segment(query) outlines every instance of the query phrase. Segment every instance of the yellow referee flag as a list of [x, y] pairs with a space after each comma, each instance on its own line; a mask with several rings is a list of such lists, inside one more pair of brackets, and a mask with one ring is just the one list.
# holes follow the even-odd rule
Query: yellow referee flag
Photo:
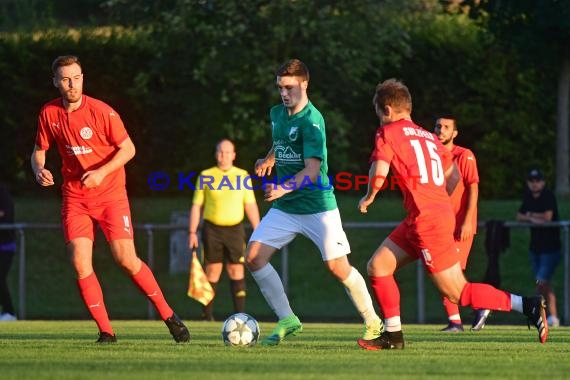
[[190, 265], [189, 281], [189, 285], [187, 293], [189, 297], [193, 298], [204, 305], [206, 305], [211, 302], [215, 295], [215, 292], [210, 284], [197, 256], [196, 250], [192, 250], [192, 257]]

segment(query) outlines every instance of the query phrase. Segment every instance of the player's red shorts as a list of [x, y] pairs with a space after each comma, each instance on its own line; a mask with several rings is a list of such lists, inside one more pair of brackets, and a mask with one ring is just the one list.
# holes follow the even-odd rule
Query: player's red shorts
[[101, 201], [64, 198], [62, 208], [62, 220], [65, 242], [68, 243], [72, 240], [79, 237], [85, 237], [94, 241], [96, 226], [99, 225], [108, 241], [123, 239], [133, 239], [133, 230], [131, 222], [131, 216], [129, 203], [127, 198], [116, 200]]
[[447, 213], [443, 213], [438, 215], [420, 216], [413, 221], [407, 219], [400, 223], [396, 228], [389, 236], [390, 239], [407, 253], [416, 259], [421, 259], [426, 269], [429, 273], [438, 273], [456, 264], [460, 259], [460, 254], [453, 236], [454, 228], [454, 216], [446, 217]]

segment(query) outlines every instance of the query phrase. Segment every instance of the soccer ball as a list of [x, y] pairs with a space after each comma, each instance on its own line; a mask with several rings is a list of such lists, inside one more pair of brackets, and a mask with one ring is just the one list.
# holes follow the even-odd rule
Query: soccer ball
[[225, 344], [229, 346], [252, 346], [256, 344], [260, 333], [260, 329], [257, 321], [251, 316], [245, 313], [236, 313], [227, 318], [224, 322], [222, 328], [222, 338]]

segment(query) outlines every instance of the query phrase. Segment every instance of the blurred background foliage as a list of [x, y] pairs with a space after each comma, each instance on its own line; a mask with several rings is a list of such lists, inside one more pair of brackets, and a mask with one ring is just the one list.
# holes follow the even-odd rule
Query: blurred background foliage
[[[51, 82], [50, 64], [57, 55], [76, 54], [81, 58], [85, 75], [85, 93], [110, 103], [122, 117], [137, 148], [137, 157], [128, 165], [129, 191], [132, 195], [171, 195], [178, 192], [178, 173], [188, 174], [214, 164], [214, 144], [223, 137], [234, 139], [238, 152], [237, 165], [251, 171], [255, 159], [265, 154], [271, 145], [268, 109], [280, 101], [275, 85], [274, 70], [284, 61], [293, 57], [303, 60], [311, 70], [309, 97], [325, 116], [331, 172], [365, 173], [377, 121], [370, 102], [377, 82], [392, 77], [403, 80], [412, 91], [415, 121], [431, 131], [438, 115], [449, 112], [457, 117], [460, 134], [456, 142], [472, 149], [478, 158], [483, 198], [519, 197], [528, 168], [540, 165], [552, 187], [555, 176], [557, 129], [556, 113], [560, 66], [569, 57], [570, 5], [556, 0], [533, 1], [343, 0], [145, 0], [5, 0], [0, 3], [0, 84], [3, 95], [0, 101], [0, 178], [18, 194], [33, 194], [39, 191], [31, 176], [29, 157], [34, 143], [37, 113], [43, 104], [58, 95]], [[157, 171], [167, 172], [172, 181], [168, 189], [161, 192], [152, 191], [146, 182], [150, 173]], [[49, 167], [57, 171], [59, 160], [54, 150], [48, 154]], [[552, 16], [549, 23], [543, 16], [545, 12]]]

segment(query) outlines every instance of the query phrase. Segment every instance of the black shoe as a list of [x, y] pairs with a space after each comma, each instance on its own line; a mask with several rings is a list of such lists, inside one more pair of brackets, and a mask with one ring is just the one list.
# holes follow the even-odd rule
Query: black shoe
[[385, 331], [377, 338], [370, 340], [358, 339], [357, 344], [364, 349], [369, 350], [398, 349], [404, 349], [404, 340], [402, 331], [390, 332]]
[[116, 343], [117, 341], [116, 336], [108, 333], [106, 332], [101, 332], [99, 333], [99, 337], [96, 342], [97, 343], [106, 343], [104, 344], [111, 343]]
[[472, 323], [471, 331], [479, 331], [485, 327], [486, 321], [488, 317], [491, 313], [491, 311], [487, 309], [478, 309], [480, 310], [476, 310], [476, 314], [474, 319]]
[[529, 297], [523, 297], [523, 313], [527, 316], [528, 320], [528, 326], [530, 330], [531, 324], [537, 328], [540, 342], [545, 343], [548, 337], [548, 325], [546, 315], [546, 302], [543, 296], [539, 296]]
[[182, 342], [188, 342], [190, 339], [190, 335], [188, 330], [184, 324], [176, 314], [174, 314], [168, 318], [164, 321], [174, 339], [177, 343]]
[[464, 332], [464, 329], [461, 323], [456, 323], [450, 322], [446, 327], [440, 330], [442, 332], [450, 332], [454, 333], [459, 332]]

